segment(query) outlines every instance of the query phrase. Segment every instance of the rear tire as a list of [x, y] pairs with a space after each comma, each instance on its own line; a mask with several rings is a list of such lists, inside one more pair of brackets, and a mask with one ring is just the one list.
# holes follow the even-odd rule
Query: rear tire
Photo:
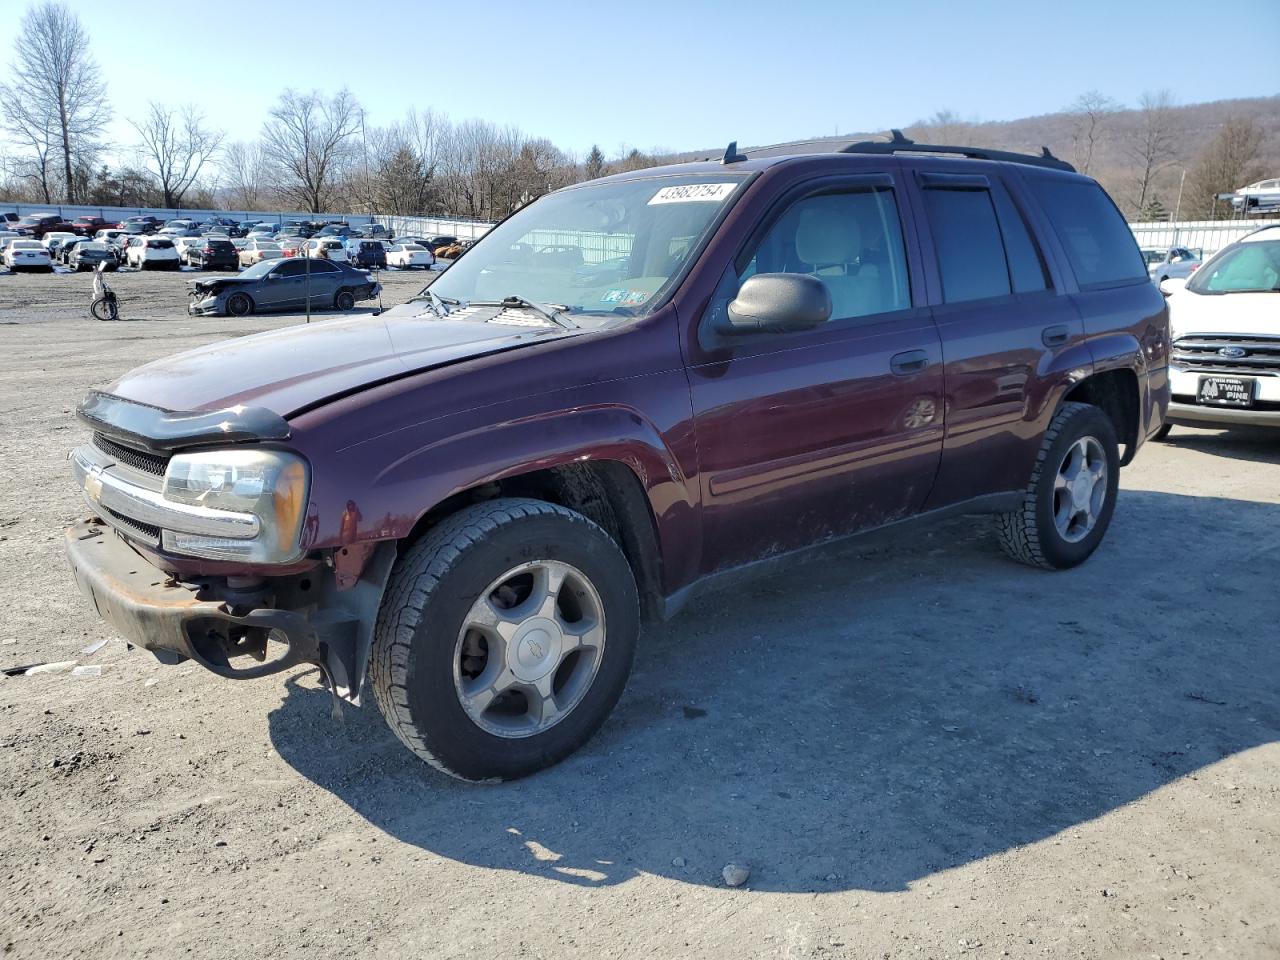
[[355, 302], [354, 294], [348, 290], [340, 290], [335, 297], [335, 308], [340, 311], [348, 311], [354, 308]]
[[556, 763], [582, 746], [599, 728], [619, 698], [632, 665], [640, 622], [637, 589], [630, 566], [616, 543], [596, 523], [564, 507], [532, 499], [503, 498], [477, 504], [445, 519], [398, 560], [377, 616], [369, 675], [377, 704], [397, 737], [415, 754], [446, 774], [468, 781], [515, 780]]
[[1047, 428], [1021, 507], [997, 518], [997, 530], [1004, 553], [1017, 561], [1046, 569], [1066, 569], [1082, 563], [1094, 552], [1105, 534], [1114, 511], [1118, 490], [1119, 468], [1118, 442], [1112, 421], [1102, 410], [1089, 404], [1070, 402], [1063, 404]]
[[242, 293], [236, 293], [227, 299], [226, 310], [229, 316], [241, 317], [249, 315], [253, 312], [254, 306], [252, 299], [246, 294]]

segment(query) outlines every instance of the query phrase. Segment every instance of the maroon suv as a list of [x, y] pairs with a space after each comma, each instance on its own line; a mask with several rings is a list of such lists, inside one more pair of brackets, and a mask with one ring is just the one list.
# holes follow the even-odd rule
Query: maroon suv
[[223, 677], [261, 677], [305, 662], [319, 665], [336, 696], [356, 703], [366, 678], [389, 725], [415, 754], [462, 779], [516, 778], [563, 758], [593, 735], [624, 689], [643, 617], [671, 617], [696, 587], [733, 568], [916, 517], [990, 513], [1007, 553], [1034, 566], [1061, 570], [1083, 562], [1101, 543], [1115, 507], [1119, 469], [1162, 424], [1168, 400], [1166, 307], [1120, 214], [1100, 186], [1053, 158], [914, 144], [900, 137], [887, 143], [805, 144], [619, 175], [553, 192], [501, 223], [410, 302], [378, 315], [300, 326], [199, 349], [139, 368], [85, 399], [79, 412], [94, 434], [71, 458], [94, 517], [68, 529], [67, 547], [79, 584], [119, 632], [171, 664], [190, 658]]

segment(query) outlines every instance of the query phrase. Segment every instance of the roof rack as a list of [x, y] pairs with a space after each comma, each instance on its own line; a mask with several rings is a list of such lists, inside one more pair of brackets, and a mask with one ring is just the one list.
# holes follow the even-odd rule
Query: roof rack
[[900, 129], [891, 129], [892, 137], [889, 141], [862, 141], [848, 144], [839, 148], [836, 152], [845, 153], [870, 154], [921, 153], [955, 155], [971, 158], [1033, 165], [1072, 172], [1076, 169], [1069, 163], [1053, 156], [1047, 146], [1041, 148], [1041, 154], [1037, 155], [975, 147], [931, 144], [921, 144], [905, 137]]

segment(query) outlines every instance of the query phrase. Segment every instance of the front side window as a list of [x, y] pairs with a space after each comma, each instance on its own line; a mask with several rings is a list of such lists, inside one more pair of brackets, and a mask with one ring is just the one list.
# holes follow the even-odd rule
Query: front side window
[[[433, 293], [462, 302], [492, 302], [515, 296], [566, 308], [569, 313], [641, 315], [661, 304], [672, 281], [691, 260], [720, 213], [731, 203], [745, 177], [742, 173], [716, 173], [699, 175], [674, 175], [587, 184], [544, 196], [488, 232], [469, 252], [430, 286]], [[436, 238], [431, 245], [440, 246], [447, 238]]]
[[740, 283], [756, 273], [805, 273], [823, 281], [832, 296], [832, 320], [846, 320], [910, 308], [909, 279], [902, 231], [892, 189], [878, 187], [825, 192], [805, 197], [792, 204], [768, 230], [736, 275]]

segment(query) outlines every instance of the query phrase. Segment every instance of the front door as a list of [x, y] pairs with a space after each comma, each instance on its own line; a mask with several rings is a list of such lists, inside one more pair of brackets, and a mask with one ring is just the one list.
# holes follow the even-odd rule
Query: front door
[[[755, 239], [730, 264], [699, 326], [699, 343], [689, 367], [703, 501], [705, 574], [903, 518], [919, 510], [931, 489], [940, 456], [943, 428], [941, 344], [929, 311], [922, 305], [910, 270], [900, 193], [889, 163], [885, 173], [811, 181], [789, 192], [766, 214]], [[779, 272], [807, 273], [825, 282], [833, 300], [832, 320], [808, 331], [724, 336], [711, 333], [716, 318], [750, 275]]]

